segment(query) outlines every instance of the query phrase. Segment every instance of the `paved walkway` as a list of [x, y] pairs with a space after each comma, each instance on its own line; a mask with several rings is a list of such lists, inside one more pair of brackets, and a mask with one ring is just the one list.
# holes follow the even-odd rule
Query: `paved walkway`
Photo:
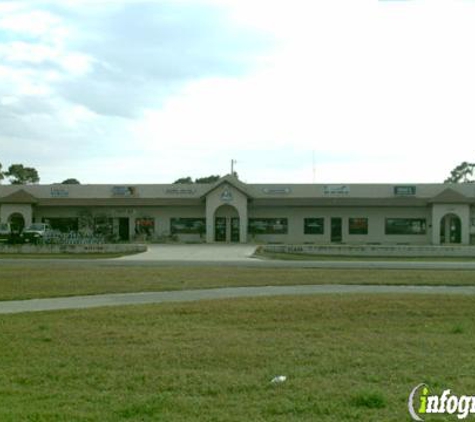
[[207, 244], [185, 245], [182, 244], [178, 245], [148, 245], [148, 249], [146, 252], [127, 256], [117, 259], [123, 261], [205, 261], [209, 262], [220, 261], [247, 261], [255, 253], [256, 245], [238, 244]]
[[254, 258], [233, 258], [228, 260], [214, 259], [205, 260], [193, 259], [157, 259], [143, 259], [139, 255], [134, 258], [130, 257], [111, 259], [95, 259], [91, 260], [83, 259], [13, 259], [1, 258], [0, 263], [0, 270], [2, 265], [35, 268], [47, 267], [51, 268], [64, 266], [85, 267], [168, 267], [172, 266], [191, 267], [208, 267], [212, 266], [229, 267], [266, 268], [289, 268], [352, 269], [381, 269], [404, 270], [446, 270], [455, 271], [460, 270], [475, 271], [475, 262], [453, 261], [355, 261], [336, 260], [332, 261], [307, 261], [265, 260]]
[[381, 269], [412, 269], [475, 270], [475, 261], [432, 261], [428, 260], [414, 261], [406, 261], [402, 258], [394, 261], [386, 261], [378, 260], [370, 261], [363, 260], [359, 261], [355, 260], [314, 260], [302, 261], [263, 259], [252, 257], [257, 246], [245, 244], [220, 244], [168, 245], [149, 245], [147, 252], [123, 257], [107, 261], [108, 264], [130, 266], [162, 266], [175, 265], [179, 263], [183, 266], [208, 266], [212, 265], [227, 266], [260, 267], [289, 267], [312, 268]]
[[475, 286], [458, 287], [454, 286], [382, 286], [360, 285], [299, 285], [295, 286], [274, 286], [252, 287], [222, 288], [213, 289], [154, 292], [84, 296], [44, 299], [38, 299], [0, 302], [0, 314], [9, 314], [16, 313], [89, 308], [109, 306], [136, 305], [172, 302], [185, 302], [201, 300], [237, 298], [244, 297], [258, 297], [292, 295], [337, 294], [415, 294], [448, 294], [475, 295]]
[[149, 245], [147, 252], [111, 259], [43, 259], [23, 259], [2, 257], [0, 265], [5, 264], [16, 266], [46, 267], [65, 266], [109, 267], [113, 266], [126, 267], [152, 267], [175, 266], [192, 267], [215, 266], [240, 267], [283, 268], [323, 268], [356, 269], [443, 270], [475, 270], [475, 261], [454, 261], [432, 260], [409, 261], [402, 258], [395, 260], [360, 260], [327, 259], [303, 261], [263, 259], [253, 257], [257, 245], [239, 244], [199, 244], [187, 245], [179, 244], [173, 245], [168, 244], [164, 245]]

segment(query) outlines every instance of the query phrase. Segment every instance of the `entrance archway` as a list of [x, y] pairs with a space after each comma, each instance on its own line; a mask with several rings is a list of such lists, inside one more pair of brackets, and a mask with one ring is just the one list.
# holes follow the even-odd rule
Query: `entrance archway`
[[13, 232], [17, 233], [21, 233], [23, 230], [25, 226], [25, 219], [23, 215], [19, 213], [14, 213], [9, 216], [8, 221], [11, 225], [12, 229]]
[[455, 214], [451, 213], [445, 215], [440, 222], [440, 238], [441, 244], [460, 244], [462, 239], [462, 228], [461, 219]]
[[237, 208], [227, 204], [217, 208], [214, 214], [214, 234], [215, 238], [214, 241], [219, 242], [240, 242], [240, 218]]

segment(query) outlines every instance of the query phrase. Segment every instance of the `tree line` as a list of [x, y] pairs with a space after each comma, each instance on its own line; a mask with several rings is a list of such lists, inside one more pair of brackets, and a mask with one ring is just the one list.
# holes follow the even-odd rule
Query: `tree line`
[[[39, 183], [40, 179], [38, 171], [35, 168], [26, 166], [22, 164], [13, 164], [9, 166], [7, 170], [4, 171], [1, 162], [0, 165], [0, 183], [6, 179], [12, 184], [17, 185], [32, 184]], [[219, 180], [221, 176], [219, 175], [212, 175], [209, 176], [193, 179], [189, 176], [180, 178], [175, 181], [174, 184], [208, 184], [213, 183]], [[61, 184], [80, 184], [79, 180], [73, 178], [69, 178], [62, 181]], [[236, 172], [235, 175], [237, 177]]]
[[208, 184], [213, 183], [219, 180], [221, 176], [217, 175], [213, 175], [205, 177], [197, 178], [193, 181], [193, 180], [190, 176], [180, 178], [176, 180], [173, 184], [194, 184], [192, 183], [199, 184]]
[[474, 183], [473, 174], [475, 166], [475, 163], [466, 162], [464, 161], [452, 170], [449, 177], [443, 183]]
[[[1, 163], [0, 164], [0, 183], [6, 178], [11, 184], [18, 185], [39, 183], [40, 179], [38, 172], [35, 168], [26, 166], [22, 164], [11, 164], [5, 172]], [[455, 167], [444, 181], [444, 183], [475, 183], [474, 175], [475, 163], [472, 163], [464, 161]], [[172, 183], [176, 184], [209, 184], [214, 183], [220, 179], [221, 175], [213, 175], [194, 179], [189, 176], [179, 178]], [[79, 180], [73, 178], [69, 178], [62, 181], [61, 184], [80, 184]], [[233, 176], [238, 177], [236, 171]]]
[[[180, 178], [174, 181], [173, 184], [209, 184], [217, 182], [221, 177], [220, 175], [212, 175], [204, 177], [196, 178], [195, 179], [194, 181], [190, 176]], [[239, 178], [237, 172], [234, 171], [233, 176], [237, 178], [238, 179]]]
[[[13, 164], [9, 166], [7, 170], [3, 170], [2, 164], [0, 162], [0, 184], [3, 180], [7, 179], [11, 184], [16, 185], [32, 184], [39, 183], [40, 179], [38, 172], [34, 167], [29, 167], [22, 164]], [[78, 180], [74, 178], [69, 178], [60, 183], [65, 184], [81, 184]]]
[[38, 183], [40, 179], [38, 173], [36, 169], [32, 167], [27, 167], [22, 164], [14, 164], [10, 165], [6, 171], [2, 171], [2, 164], [0, 164], [0, 181], [7, 178], [11, 184], [21, 184]]

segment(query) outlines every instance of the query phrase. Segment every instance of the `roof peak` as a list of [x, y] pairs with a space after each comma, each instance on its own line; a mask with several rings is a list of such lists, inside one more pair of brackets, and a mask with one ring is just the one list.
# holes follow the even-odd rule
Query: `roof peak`
[[230, 184], [232, 186], [241, 192], [248, 197], [250, 196], [246, 184], [238, 179], [236, 176], [230, 174], [226, 174], [219, 179], [213, 184], [203, 193], [202, 197], [207, 196], [211, 192], [216, 189], [220, 186], [226, 183]]
[[1, 203], [20, 204], [30, 204], [37, 203], [38, 199], [34, 196], [23, 189], [20, 189], [4, 197], [1, 197], [0, 200]]
[[434, 203], [465, 203], [469, 202], [469, 198], [463, 194], [457, 191], [450, 187], [448, 187], [440, 193], [432, 198], [431, 198], [429, 202]]

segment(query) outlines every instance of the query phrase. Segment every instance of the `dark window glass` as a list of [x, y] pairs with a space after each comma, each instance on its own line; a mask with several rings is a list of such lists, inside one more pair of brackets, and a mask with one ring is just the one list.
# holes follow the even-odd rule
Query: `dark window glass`
[[63, 233], [76, 232], [78, 231], [78, 224], [79, 218], [43, 218], [43, 222], [49, 224], [53, 230], [57, 230], [63, 232]]
[[349, 234], [359, 234], [364, 235], [368, 234], [368, 219], [366, 218], [349, 218]]
[[141, 235], [152, 236], [155, 230], [155, 222], [154, 218], [136, 218], [135, 223], [135, 230], [136, 234]]
[[113, 219], [109, 217], [102, 216], [100, 217], [95, 217], [94, 220], [94, 234], [97, 235], [108, 236], [112, 236], [113, 232]]
[[421, 235], [426, 234], [426, 219], [416, 218], [387, 218], [385, 222], [385, 234], [392, 235]]
[[324, 218], [305, 218], [304, 221], [304, 234], [324, 234]]
[[172, 218], [170, 221], [170, 230], [171, 234], [204, 234], [206, 231], [206, 220], [203, 218]]
[[248, 228], [249, 233], [254, 234], [287, 234], [288, 230], [288, 222], [287, 218], [250, 218]]

